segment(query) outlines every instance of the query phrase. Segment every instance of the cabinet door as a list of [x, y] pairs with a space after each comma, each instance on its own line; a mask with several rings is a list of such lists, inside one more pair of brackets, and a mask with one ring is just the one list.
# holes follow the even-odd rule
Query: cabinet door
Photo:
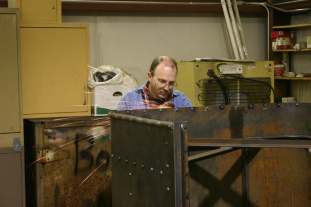
[[18, 60], [18, 41], [17, 30], [18, 32], [17, 23], [17, 15], [14, 13], [5, 13], [5, 10], [0, 10], [0, 76], [0, 116], [1, 114], [0, 123], [0, 133], [4, 133], [19, 132], [21, 127], [20, 115], [19, 96], [19, 83]]
[[86, 26], [60, 26], [58, 27], [21, 27], [21, 66], [22, 76], [23, 112], [25, 116], [42, 114], [42, 117], [50, 117], [56, 114], [69, 115], [68, 113], [81, 112], [89, 112], [90, 108], [88, 105], [87, 90], [86, 92], [88, 72], [88, 31]]
[[0, 207], [24, 207], [24, 199], [23, 195], [24, 191], [23, 172], [23, 161], [22, 152], [7, 151], [7, 150], [0, 149], [0, 166], [2, 166], [0, 172]]
[[61, 21], [61, 4], [60, 0], [18, 0], [17, 5], [20, 8], [21, 12], [21, 23], [23, 24], [36, 23], [60, 23]]

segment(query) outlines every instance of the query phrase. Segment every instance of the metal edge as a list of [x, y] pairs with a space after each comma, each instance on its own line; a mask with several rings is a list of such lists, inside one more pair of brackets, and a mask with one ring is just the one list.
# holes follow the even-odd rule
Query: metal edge
[[174, 122], [164, 121], [157, 120], [146, 118], [136, 116], [132, 115], [125, 114], [114, 112], [113, 112], [108, 115], [112, 118], [118, 119], [131, 121], [139, 123], [143, 123], [152, 125], [159, 126], [167, 127], [173, 129], [174, 127]]

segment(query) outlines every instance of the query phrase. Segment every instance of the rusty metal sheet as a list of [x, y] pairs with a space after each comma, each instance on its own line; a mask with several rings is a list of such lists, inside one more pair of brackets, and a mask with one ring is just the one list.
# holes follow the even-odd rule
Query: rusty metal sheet
[[38, 119], [26, 121], [25, 126], [26, 167], [27, 206], [54, 207], [70, 207], [75, 206], [79, 207], [92, 206], [111, 206], [111, 150], [110, 129], [110, 119], [107, 117], [79, 117], [73, 118]]
[[183, 109], [173, 110], [156, 110], [134, 111], [129, 111], [128, 114], [133, 114], [136, 116], [150, 118], [155, 120], [179, 122], [187, 122], [189, 130], [190, 137], [224, 138], [262, 137], [272, 137], [292, 135], [310, 136], [311, 132], [311, 117], [307, 115], [311, 113], [311, 104], [304, 104], [260, 104], [235, 106], [227, 105], [211, 106], [204, 108]]
[[[276, 146], [280, 143], [277, 149], [260, 149], [256, 148], [243, 150], [225, 150], [221, 156], [214, 156], [207, 159], [196, 159], [189, 162], [189, 181], [186, 173], [182, 173], [183, 177], [181, 184], [188, 188], [183, 195], [183, 206], [193, 207], [204, 206], [311, 206], [311, 154], [305, 149], [285, 149], [281, 147], [309, 147], [311, 132], [311, 111], [311, 104], [267, 104], [269, 105], [213, 106], [206, 108], [201, 108], [166, 110], [147, 110], [123, 112], [119, 114], [134, 116], [140, 119], [147, 118], [155, 123], [172, 122], [176, 127], [179, 123], [183, 123], [187, 126], [188, 136], [192, 139], [211, 139], [209, 143], [217, 140], [227, 142], [226, 146], [241, 141], [238, 139], [249, 138], [260, 139], [260, 144], [252, 147], [267, 147]], [[188, 152], [184, 152], [184, 156], [193, 155], [204, 152], [206, 148], [197, 147], [190, 147]], [[146, 134], [153, 134], [160, 138], [159, 132], [155, 129]], [[153, 146], [143, 144], [142, 146], [149, 149]], [[175, 140], [179, 138], [172, 134], [171, 139]], [[126, 124], [122, 133], [126, 134], [127, 129]], [[181, 162], [185, 162], [185, 158], [181, 157]], [[156, 154], [147, 156], [155, 158]], [[128, 147], [134, 145], [127, 142]], [[174, 146], [183, 150], [182, 146]], [[190, 202], [184, 202], [189, 197]], [[135, 129], [131, 137], [135, 136]], [[234, 147], [243, 147], [241, 144]], [[145, 124], [143, 128], [149, 125]], [[215, 150], [212, 146], [210, 149]]]
[[156, 207], [161, 206], [165, 207], [182, 206], [181, 202], [182, 200], [180, 189], [182, 180], [178, 172], [181, 172], [181, 163], [180, 152], [178, 160], [176, 150], [180, 149], [180, 142], [172, 138], [177, 134], [174, 130], [174, 126], [170, 123], [153, 122], [146, 119], [136, 119], [129, 116], [112, 116], [112, 145], [113, 161], [112, 165], [113, 177], [112, 185], [113, 207], [134, 207], [141, 206]]

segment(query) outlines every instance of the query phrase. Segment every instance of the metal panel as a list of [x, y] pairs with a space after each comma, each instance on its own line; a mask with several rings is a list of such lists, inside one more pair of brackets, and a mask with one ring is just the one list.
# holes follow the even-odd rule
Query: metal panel
[[72, 24], [56, 24], [52, 25], [28, 25], [21, 27], [21, 63], [22, 79], [23, 109], [24, 117], [30, 118], [37, 117], [57, 117], [74, 115], [78, 116], [90, 114], [90, 108], [87, 90], [87, 68], [89, 55], [88, 51], [88, 26], [79, 24], [74, 25]]
[[[189, 162], [189, 176], [186, 168], [181, 167], [182, 173], [175, 170], [175, 175], [179, 173], [184, 178], [180, 181], [175, 179], [175, 183], [181, 184], [183, 200], [181, 206], [262, 206], [309, 206], [311, 202], [311, 155], [306, 149], [290, 149], [294, 148], [309, 148], [311, 143], [311, 117], [306, 115], [311, 113], [311, 104], [282, 104], [254, 105], [250, 104], [237, 106], [211, 106], [207, 108], [180, 109], [170, 110], [147, 110], [122, 112], [113, 114], [114, 119], [112, 135], [114, 140], [121, 140], [116, 145], [117, 153], [125, 151], [135, 155], [139, 149], [144, 149], [139, 155], [143, 160], [145, 156], [154, 160], [163, 149], [153, 148], [161, 143], [161, 140], [169, 136], [173, 140], [179, 140], [182, 134], [161, 134], [160, 127], [150, 126], [167, 122], [175, 123], [174, 133], [181, 122], [186, 126], [185, 137], [190, 138], [187, 142], [188, 151], [183, 148], [182, 144], [175, 145], [175, 156], [177, 152], [176, 148], [180, 149], [181, 155], [176, 157], [182, 162], [181, 166], [187, 167], [189, 158], [200, 157], [193, 159]], [[158, 192], [159, 186], [153, 181], [154, 192], [149, 194], [142, 194], [138, 197], [131, 198], [142, 200], [147, 196], [147, 200], [152, 200]], [[128, 180], [124, 184], [118, 183], [115, 187], [123, 188], [129, 191]], [[218, 146], [237, 147], [224, 149], [212, 147], [216, 142]], [[125, 169], [113, 168], [113, 174], [123, 172]], [[113, 201], [124, 198], [118, 194], [113, 197]], [[128, 117], [127, 122], [118, 119], [123, 116]], [[144, 185], [149, 185], [149, 179], [144, 179]], [[195, 145], [203, 140], [207, 144]], [[167, 205], [164, 199], [160, 206]], [[240, 151], [240, 147], [248, 148]], [[122, 128], [118, 128], [123, 121]], [[202, 152], [209, 154], [202, 156]], [[262, 147], [269, 147], [264, 149], [258, 149]], [[130, 202], [135, 204], [135, 200]], [[256, 147], [251, 149], [247, 147]], [[141, 137], [136, 140], [137, 136]]]
[[118, 207], [127, 207], [146, 206], [151, 207], [164, 206], [169, 207], [176, 206], [181, 206], [181, 180], [176, 181], [179, 175], [174, 172], [181, 172], [181, 166], [180, 157], [178, 159], [180, 163], [176, 163], [175, 152], [175, 147], [180, 149], [180, 144], [177, 139], [172, 139], [175, 133], [173, 123], [148, 122], [148, 119], [131, 119], [131, 117], [124, 116], [120, 117], [113, 117], [112, 122], [112, 151], [114, 155], [113, 164], [113, 186], [112, 190], [113, 200], [113, 206]]
[[69, 207], [74, 206], [78, 207], [93, 206], [111, 206], [111, 171], [110, 164], [111, 160], [110, 155], [111, 148], [110, 135], [110, 120], [106, 117], [80, 117], [76, 118], [39, 119], [26, 122], [25, 127], [26, 166], [27, 186], [27, 206], [49, 207], [60, 206]]
[[0, 190], [0, 207], [20, 207], [24, 206], [24, 186], [23, 171], [24, 173], [23, 166], [23, 151], [17, 151], [0, 149], [0, 164], [1, 168], [0, 173], [0, 181], [1, 185]]
[[21, 128], [20, 109], [19, 86], [19, 56], [18, 51], [19, 47], [18, 40], [19, 27], [18, 22], [17, 10], [9, 9], [0, 9], [0, 64], [1, 68], [0, 73], [0, 113], [2, 118], [0, 120], [0, 133], [5, 133], [20, 132]]
[[21, 20], [22, 24], [37, 23], [61, 23], [61, 17], [62, 13], [61, 8], [61, 0], [16, 0], [16, 5], [10, 5], [14, 7], [20, 8], [21, 12]]
[[[254, 62], [250, 61], [218, 60], [211, 60], [194, 61], [182, 61], [178, 63], [179, 73], [177, 80], [177, 88], [185, 93], [191, 100], [194, 106], [205, 106], [215, 104], [225, 104], [229, 103], [233, 104], [246, 103], [265, 103], [274, 102], [274, 95], [272, 90], [274, 87], [274, 81], [273, 62], [269, 61], [258, 61]], [[238, 66], [241, 70], [241, 75], [224, 75], [221, 73], [219, 68], [224, 65], [234, 67]], [[208, 74], [210, 70], [213, 74]]]

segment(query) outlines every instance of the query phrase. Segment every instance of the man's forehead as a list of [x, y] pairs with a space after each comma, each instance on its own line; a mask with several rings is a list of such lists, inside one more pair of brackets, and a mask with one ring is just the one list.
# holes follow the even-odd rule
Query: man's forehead
[[158, 66], [157, 67], [157, 68], [164, 67], [169, 67], [175, 69], [176, 69], [176, 67], [174, 63], [169, 59], [165, 59], [161, 62], [160, 62]]

